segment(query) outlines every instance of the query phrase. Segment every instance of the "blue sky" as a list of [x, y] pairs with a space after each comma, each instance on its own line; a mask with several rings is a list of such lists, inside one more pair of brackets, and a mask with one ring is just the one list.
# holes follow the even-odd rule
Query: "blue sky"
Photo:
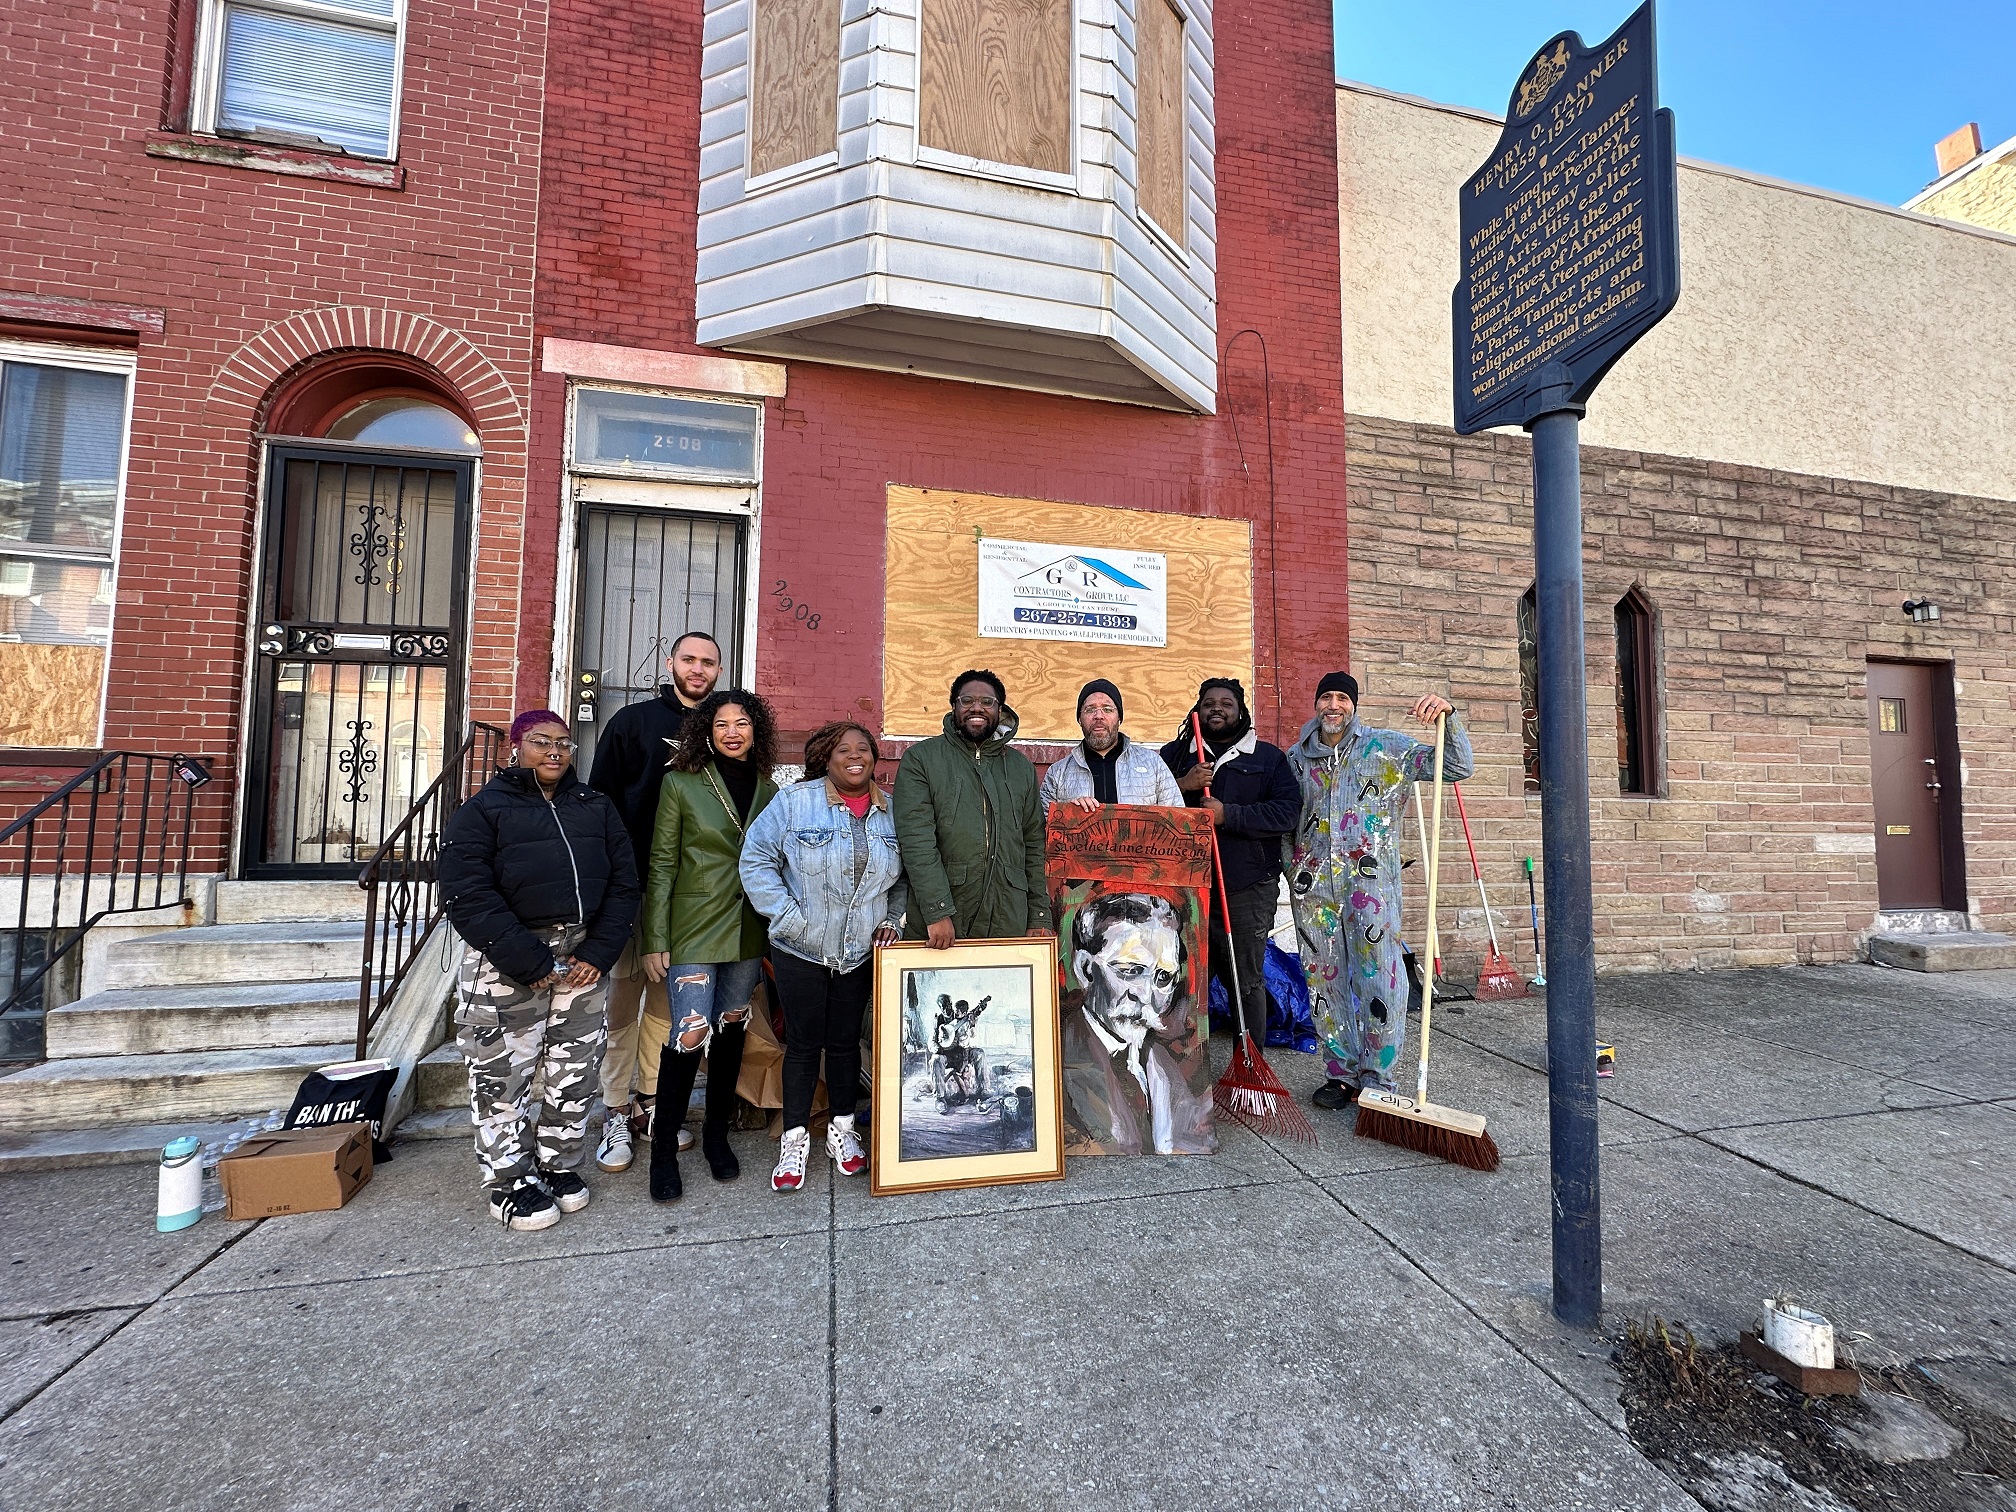
[[[1933, 143], [1968, 120], [1979, 121], [1985, 147], [2016, 136], [2016, 0], [1659, 0], [1661, 102], [1676, 113], [1679, 153], [1895, 205], [1934, 178]], [[1338, 75], [1392, 90], [1501, 114], [1518, 70], [1548, 37], [1561, 30], [1577, 30], [1587, 44], [1609, 34], [1634, 9], [1634, 0], [1334, 0]]]

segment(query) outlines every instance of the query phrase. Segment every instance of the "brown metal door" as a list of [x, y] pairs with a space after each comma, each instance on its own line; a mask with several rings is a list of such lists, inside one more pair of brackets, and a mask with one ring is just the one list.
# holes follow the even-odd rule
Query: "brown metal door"
[[1937, 729], [1940, 713], [1935, 696], [1935, 668], [1923, 663], [1870, 662], [1867, 679], [1879, 905], [1883, 909], [1937, 909], [1945, 906]]

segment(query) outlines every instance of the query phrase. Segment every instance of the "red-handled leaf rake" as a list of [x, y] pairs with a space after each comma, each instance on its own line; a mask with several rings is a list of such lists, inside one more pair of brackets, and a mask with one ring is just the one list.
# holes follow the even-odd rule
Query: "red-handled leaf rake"
[[1489, 954], [1481, 965], [1475, 996], [1481, 1002], [1522, 998], [1530, 995], [1525, 981], [1500, 950], [1490, 903], [1468, 823], [1460, 783], [1452, 783], [1458, 813], [1485, 917], [1490, 944]]
[[[1317, 1142], [1316, 1131], [1287, 1088], [1274, 1073], [1247, 1030], [1229, 904], [1229, 896], [1215, 823], [1212, 829], [1212, 853], [1217, 894], [1229, 948], [1227, 954], [1232, 976], [1232, 1013], [1237, 1032], [1230, 1063], [1214, 1087], [1214, 1103], [1219, 1112], [1238, 1120], [1258, 1134], [1283, 1136], [1312, 1145]], [[1191, 715], [1198, 762], [1208, 764], [1208, 754], [1197, 713]], [[1203, 796], [1211, 797], [1208, 781]]]

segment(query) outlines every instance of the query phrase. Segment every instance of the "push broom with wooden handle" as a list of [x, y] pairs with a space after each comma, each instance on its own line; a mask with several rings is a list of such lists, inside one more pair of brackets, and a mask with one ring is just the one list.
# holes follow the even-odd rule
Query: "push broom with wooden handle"
[[[1501, 1157], [1481, 1115], [1429, 1102], [1427, 1085], [1434, 992], [1433, 964], [1425, 974], [1416, 1095], [1411, 1099], [1377, 1088], [1366, 1088], [1358, 1099], [1355, 1132], [1360, 1135], [1483, 1171], [1494, 1171]], [[1424, 947], [1432, 964], [1436, 932], [1442, 816], [1444, 741], [1447, 715], [1437, 715], [1430, 850], [1426, 858], [1428, 906]]]

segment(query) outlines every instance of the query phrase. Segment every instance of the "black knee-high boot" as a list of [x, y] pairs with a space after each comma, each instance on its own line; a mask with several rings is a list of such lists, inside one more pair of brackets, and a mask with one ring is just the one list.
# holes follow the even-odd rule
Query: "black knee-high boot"
[[683, 1182], [677, 1163], [678, 1139], [702, 1057], [700, 1052], [681, 1052], [668, 1047], [661, 1066], [657, 1116], [654, 1121], [649, 1178], [650, 1195], [655, 1202], [675, 1201], [683, 1195]]
[[738, 1102], [736, 1089], [745, 1043], [746, 1027], [740, 1023], [717, 1027], [708, 1054], [708, 1082], [706, 1088], [701, 1147], [716, 1180], [726, 1182], [738, 1178], [741, 1169], [727, 1136]]

